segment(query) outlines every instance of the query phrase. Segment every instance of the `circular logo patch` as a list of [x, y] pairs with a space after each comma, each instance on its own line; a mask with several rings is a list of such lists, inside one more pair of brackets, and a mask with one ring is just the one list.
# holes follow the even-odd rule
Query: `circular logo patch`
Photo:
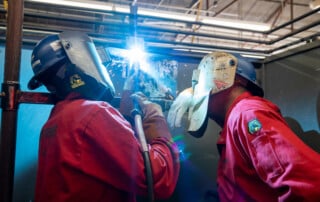
[[257, 132], [261, 129], [262, 126], [260, 122], [258, 121], [260, 120], [255, 119], [251, 121], [248, 123], [248, 125], [249, 133], [252, 134], [256, 133]]

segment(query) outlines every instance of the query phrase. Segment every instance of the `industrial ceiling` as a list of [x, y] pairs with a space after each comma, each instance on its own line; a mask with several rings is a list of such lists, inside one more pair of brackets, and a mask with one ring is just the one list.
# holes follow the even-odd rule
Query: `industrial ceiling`
[[[200, 57], [207, 52], [215, 50], [222, 50], [235, 52], [258, 57], [265, 57], [273, 55], [315, 40], [320, 40], [320, 0], [314, 0], [136, 0], [132, 1], [120, 0], [102, 0], [98, 1], [86, 0], [57, 0], [53, 1], [39, 0], [24, 0], [23, 39], [24, 44], [33, 44], [46, 35], [66, 30], [78, 30], [87, 32], [97, 43], [107, 47], [124, 48], [128, 47], [128, 39], [134, 37], [142, 41], [145, 49], [149, 52], [181, 56]], [[4, 0], [0, 8], [1, 13], [0, 28], [0, 37], [5, 40], [6, 18], [6, 4]]]

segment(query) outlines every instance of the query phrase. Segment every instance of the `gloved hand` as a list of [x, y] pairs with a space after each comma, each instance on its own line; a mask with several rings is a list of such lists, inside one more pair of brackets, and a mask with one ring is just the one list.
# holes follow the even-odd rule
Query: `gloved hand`
[[145, 95], [141, 93], [136, 93], [131, 96], [135, 103], [136, 102], [137, 102], [139, 106], [142, 113], [142, 123], [146, 139], [149, 144], [154, 138], [160, 137], [164, 137], [171, 141], [172, 137], [167, 124], [160, 105], [154, 103], [149, 101]]
[[133, 125], [134, 125], [133, 121], [133, 117], [131, 117], [131, 111], [134, 107], [133, 106], [133, 101], [131, 97], [131, 95], [137, 92], [142, 92], [145, 94], [143, 91], [143, 85], [141, 85], [143, 82], [143, 75], [146, 74], [140, 71], [135, 71], [127, 77], [124, 84], [120, 104], [119, 110], [129, 122]]
[[138, 76], [136, 72], [126, 78], [123, 88], [123, 91], [121, 97], [119, 109], [120, 113], [132, 124], [130, 125], [134, 125], [134, 121], [131, 115], [131, 111], [132, 111], [134, 107], [133, 105], [133, 101], [131, 97], [131, 96], [135, 91], [137, 89], [134, 89], [137, 84], [138, 80]]
[[127, 77], [124, 84], [123, 89], [123, 91], [135, 91], [135, 89], [134, 89], [137, 85], [137, 84], [139, 81], [139, 77], [138, 72], [134, 72], [134, 73]]
[[181, 127], [181, 121], [183, 116], [187, 111], [191, 105], [192, 104], [193, 94], [193, 90], [191, 87], [182, 91], [177, 97], [174, 101], [169, 110], [167, 118], [167, 121], [170, 127]]

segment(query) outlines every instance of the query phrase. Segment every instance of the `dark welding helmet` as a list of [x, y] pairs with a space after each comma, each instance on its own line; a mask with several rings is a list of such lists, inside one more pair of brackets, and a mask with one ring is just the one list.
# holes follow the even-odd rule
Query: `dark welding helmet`
[[57, 89], [63, 89], [64, 93], [65, 94], [72, 91], [78, 92], [84, 95], [94, 93], [91, 91], [96, 91], [96, 96], [103, 94], [105, 100], [110, 100], [113, 98], [115, 90], [106, 68], [102, 63], [94, 44], [87, 34], [75, 31], [66, 31], [56, 35], [51, 35], [38, 42], [34, 48], [32, 54], [31, 63], [34, 74], [28, 84], [28, 88], [32, 90], [37, 88], [43, 84], [51, 91], [51, 85]]
[[247, 88], [253, 95], [256, 95], [262, 97], [264, 96], [264, 92], [263, 90], [257, 82], [256, 76], [256, 72], [253, 64], [246, 59], [240, 56], [238, 56], [238, 66], [236, 70], [236, 74], [244, 78], [248, 81]]

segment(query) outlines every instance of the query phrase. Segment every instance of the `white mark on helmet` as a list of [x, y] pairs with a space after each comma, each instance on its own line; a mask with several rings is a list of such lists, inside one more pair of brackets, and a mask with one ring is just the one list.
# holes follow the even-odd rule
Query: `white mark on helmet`
[[39, 59], [35, 61], [32, 63], [32, 68], [33, 68], [39, 64], [41, 64], [41, 61]]
[[50, 45], [54, 52], [55, 51], [56, 51], [62, 48], [61, 44], [59, 40], [55, 40], [57, 41], [52, 41], [54, 42], [50, 43]]

